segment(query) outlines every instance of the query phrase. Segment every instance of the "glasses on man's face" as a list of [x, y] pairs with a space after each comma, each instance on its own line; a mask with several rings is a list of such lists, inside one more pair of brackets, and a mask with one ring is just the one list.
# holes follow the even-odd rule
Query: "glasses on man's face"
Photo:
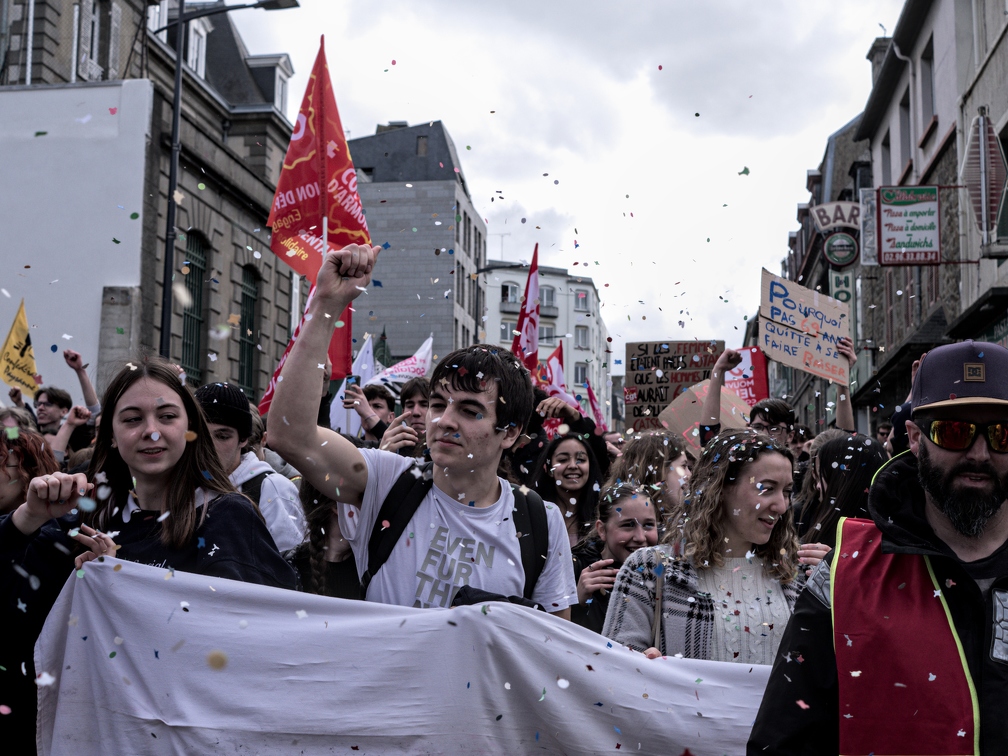
[[991, 423], [986, 425], [957, 420], [924, 420], [921, 427], [928, 439], [940, 448], [953, 451], [964, 451], [970, 448], [976, 439], [978, 430], [982, 430], [988, 441], [992, 451], [1000, 453], [1008, 452], [1008, 422]]
[[36, 409], [43, 409], [53, 407], [54, 405], [53, 403], [46, 401], [40, 401], [36, 403]]
[[781, 436], [783, 434], [787, 432], [787, 427], [782, 425], [772, 425], [772, 426], [760, 423], [753, 423], [750, 427], [754, 431], [775, 437]]

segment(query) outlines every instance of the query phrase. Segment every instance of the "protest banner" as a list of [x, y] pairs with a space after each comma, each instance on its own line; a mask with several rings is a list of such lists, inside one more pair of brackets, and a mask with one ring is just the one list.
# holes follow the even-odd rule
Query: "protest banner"
[[836, 349], [839, 340], [850, 333], [849, 305], [777, 276], [763, 268], [759, 329], [759, 345], [769, 358], [820, 377], [846, 384], [849, 379], [848, 361]]
[[742, 362], [735, 368], [727, 372], [724, 385], [730, 389], [749, 405], [753, 405], [760, 401], [769, 397], [769, 389], [766, 358], [759, 347], [743, 347], [739, 351], [742, 356]]
[[37, 370], [23, 298], [22, 300], [0, 354], [0, 363], [2, 363], [2, 379], [8, 386], [20, 388], [26, 395], [33, 396], [40, 383], [37, 379]]
[[415, 377], [425, 377], [431, 373], [433, 361], [433, 334], [430, 335], [413, 355], [379, 372], [369, 379], [363, 381], [364, 385], [377, 384], [385, 386], [398, 398], [400, 390], [405, 383]]
[[941, 264], [940, 212], [938, 186], [879, 187], [877, 206], [877, 226], [878, 260], [880, 265], [914, 265]]
[[443, 611], [342, 600], [107, 558], [86, 563], [80, 576], [71, 574], [47, 619], [34, 651], [39, 684], [38, 742], [40, 754], [243, 753], [313, 756], [337, 753], [630, 753], [711, 756], [743, 753], [772, 667], [671, 657], [651, 660], [580, 626], [525, 607], [498, 602]]
[[627, 426], [635, 432], [662, 427], [657, 415], [688, 387], [709, 378], [711, 369], [724, 349], [724, 341], [667, 341], [636, 342], [626, 343], [626, 375], [624, 387], [624, 400], [627, 407]]
[[[272, 230], [270, 250], [313, 284], [305, 309], [311, 300], [317, 273], [328, 250], [337, 250], [351, 243], [370, 244], [370, 237], [357, 189], [357, 178], [336, 104], [325, 54], [323, 36], [282, 167], [267, 224]], [[337, 319], [337, 325], [327, 352], [332, 365], [331, 380], [339, 380], [352, 373], [352, 308], [348, 305]], [[267, 414], [283, 367], [304, 322], [303, 315], [289, 342], [259, 404], [260, 414]]]
[[[688, 451], [694, 458], [698, 458], [702, 449], [700, 441], [699, 427], [703, 403], [709, 391], [710, 379], [688, 387], [667, 407], [659, 415], [660, 425], [685, 442]], [[751, 407], [730, 388], [724, 387], [721, 394], [721, 406], [720, 415], [722, 429], [746, 428], [748, 424]]]

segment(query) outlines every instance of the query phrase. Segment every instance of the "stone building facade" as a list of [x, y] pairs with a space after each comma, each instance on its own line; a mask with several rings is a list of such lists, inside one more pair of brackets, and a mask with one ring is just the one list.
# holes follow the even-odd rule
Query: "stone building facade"
[[[188, 24], [185, 41], [175, 258], [171, 359], [183, 366], [193, 383], [227, 380], [241, 385], [252, 398], [258, 399], [288, 341], [293, 311], [306, 292], [287, 265], [269, 252], [269, 230], [265, 224], [292, 127], [286, 117], [286, 81], [293, 72], [287, 55], [250, 55], [226, 12]], [[154, 33], [175, 19], [175, 0], [83, 0], [77, 3], [35, 0], [29, 40], [28, 0], [0, 0], [0, 24], [7, 19], [0, 47], [0, 109], [5, 96], [37, 91], [51, 97], [63, 90], [68, 103], [97, 87], [114, 87], [116, 82], [140, 80], [150, 89], [149, 123], [143, 157], [114, 169], [143, 175], [143, 206], [137, 210], [142, 231], [134, 250], [138, 270], [113, 287], [93, 278], [91, 271], [102, 267], [100, 250], [67, 271], [87, 284], [80, 296], [100, 311], [93, 328], [99, 335], [88, 358], [96, 367], [98, 384], [123, 360], [159, 344], [175, 60], [174, 29]], [[33, 180], [52, 182], [51, 195], [72, 194], [73, 203], [93, 203], [97, 220], [106, 197], [84, 177], [38, 176]], [[106, 227], [80, 228], [82, 237], [106, 236]], [[81, 309], [81, 300], [53, 303], [49, 306]], [[189, 2], [186, 12], [219, 4]], [[73, 149], [73, 144], [52, 141], [54, 148]], [[30, 47], [31, 79], [27, 79]]]

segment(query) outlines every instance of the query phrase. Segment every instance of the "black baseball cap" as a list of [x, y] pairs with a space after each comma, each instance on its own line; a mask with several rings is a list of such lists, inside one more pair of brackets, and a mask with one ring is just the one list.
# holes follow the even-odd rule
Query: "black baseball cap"
[[914, 416], [923, 410], [969, 405], [1002, 405], [1008, 408], [1008, 349], [993, 343], [968, 341], [939, 346], [927, 352], [920, 365], [911, 390], [911, 406]]

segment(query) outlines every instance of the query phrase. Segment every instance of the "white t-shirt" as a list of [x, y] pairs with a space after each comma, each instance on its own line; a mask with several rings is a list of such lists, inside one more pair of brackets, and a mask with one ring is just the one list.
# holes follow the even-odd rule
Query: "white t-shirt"
[[[419, 607], [449, 607], [458, 587], [464, 585], [507, 596], [522, 596], [524, 587], [524, 573], [513, 518], [514, 497], [510, 484], [500, 478], [501, 492], [498, 501], [489, 507], [477, 508], [453, 499], [434, 485], [419, 506], [386, 562], [372, 579], [368, 592], [368, 600], [388, 604]], [[360, 508], [340, 503], [339, 510], [341, 533], [350, 541], [360, 576], [368, 568], [368, 543], [382, 504], [398, 478], [415, 460], [392, 453], [373, 449], [361, 449], [368, 470], [368, 482]], [[563, 518], [556, 506], [546, 502], [549, 548], [543, 568], [531, 599], [550, 612], [560, 611], [577, 601], [570, 546]]]

